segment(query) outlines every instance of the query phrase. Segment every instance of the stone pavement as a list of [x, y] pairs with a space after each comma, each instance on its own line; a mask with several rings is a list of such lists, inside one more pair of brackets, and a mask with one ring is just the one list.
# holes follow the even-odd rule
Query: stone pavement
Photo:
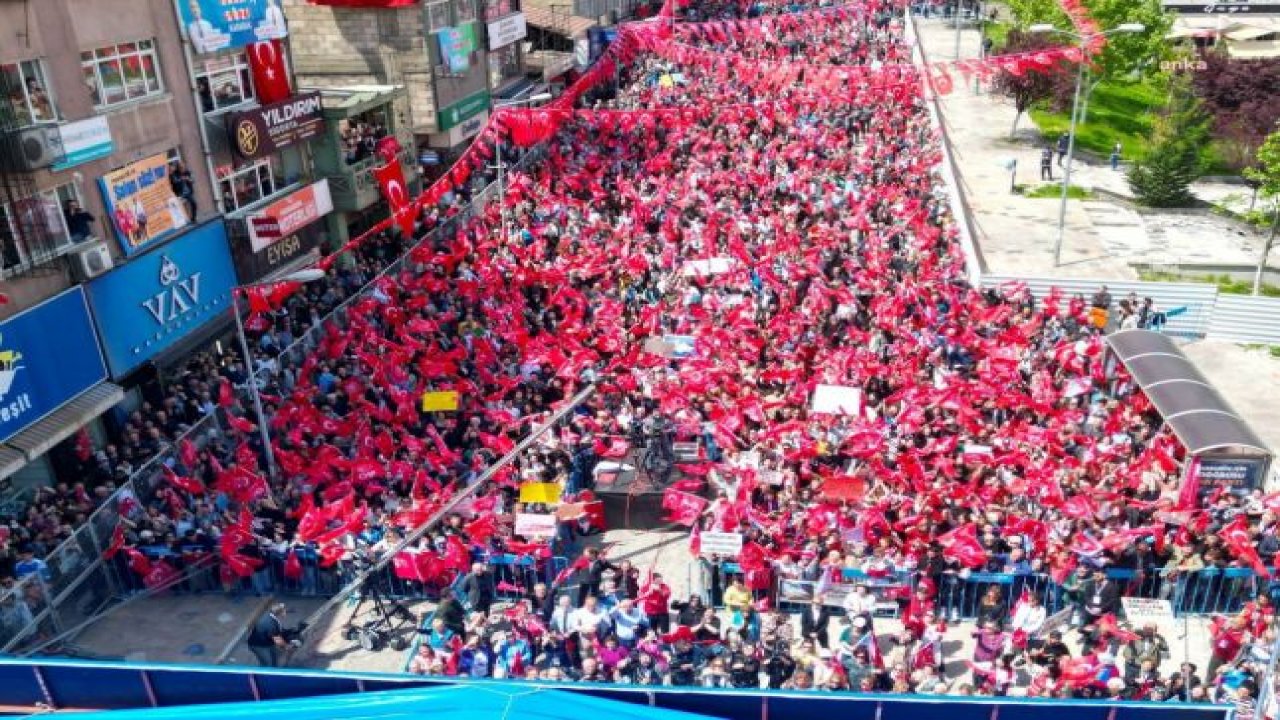
[[[973, 211], [977, 242], [990, 273], [1048, 277], [1138, 279], [1131, 262], [1163, 264], [1194, 263], [1247, 264], [1256, 262], [1264, 235], [1243, 229], [1240, 224], [1214, 215], [1136, 210], [1106, 195], [1131, 198], [1122, 165], [1118, 171], [1078, 156], [1073, 164], [1072, 185], [1105, 192], [1090, 200], [1068, 200], [1061, 267], [1054, 267], [1053, 248], [1056, 241], [1060, 202], [1055, 198], [1028, 198], [1011, 192], [1011, 176], [1005, 165], [1016, 159], [1016, 183], [1033, 187], [1043, 184], [1039, 179], [1039, 153], [1045, 142], [1028, 117], [1019, 118], [1017, 134], [1009, 137], [1015, 114], [1012, 102], [960, 81], [953, 92], [941, 99], [942, 116], [952, 143], [959, 181]], [[919, 37], [932, 63], [955, 60], [955, 30], [940, 20], [916, 19]], [[1222, 202], [1237, 211], [1248, 207], [1248, 188], [1218, 181], [1194, 184], [1193, 191], [1209, 202]], [[961, 30], [960, 58], [977, 58], [980, 38], [975, 28]], [[1060, 186], [1063, 169], [1054, 165], [1055, 185]]]

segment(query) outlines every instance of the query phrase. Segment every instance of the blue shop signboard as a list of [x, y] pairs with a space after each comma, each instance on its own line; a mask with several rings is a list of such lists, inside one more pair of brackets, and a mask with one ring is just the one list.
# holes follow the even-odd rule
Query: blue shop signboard
[[224, 222], [218, 220], [196, 228], [158, 249], [133, 259], [89, 284], [88, 296], [111, 374], [117, 380], [229, 309], [237, 279], [228, 246]]
[[6, 440], [40, 420], [106, 378], [106, 372], [82, 289], [77, 287], [0, 323], [0, 441]]

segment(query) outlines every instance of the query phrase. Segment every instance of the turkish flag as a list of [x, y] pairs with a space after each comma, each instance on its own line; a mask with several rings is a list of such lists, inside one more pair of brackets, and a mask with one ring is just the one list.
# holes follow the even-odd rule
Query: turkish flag
[[374, 169], [374, 173], [383, 195], [387, 202], [392, 215], [396, 218], [405, 237], [412, 237], [416, 211], [416, 207], [410, 198], [400, 163], [398, 159], [383, 166]]
[[292, 94], [281, 41], [276, 39], [252, 43], [248, 48], [248, 56], [254, 84], [260, 104], [267, 105], [288, 99]]

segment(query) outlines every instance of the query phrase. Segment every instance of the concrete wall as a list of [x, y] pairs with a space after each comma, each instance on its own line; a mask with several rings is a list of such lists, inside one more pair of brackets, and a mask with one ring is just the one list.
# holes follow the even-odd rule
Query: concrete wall
[[[165, 93], [104, 111], [110, 125], [116, 152], [111, 156], [59, 172], [44, 170], [31, 174], [37, 189], [46, 189], [72, 182], [77, 184], [86, 209], [98, 218], [97, 234], [104, 239], [120, 261], [118, 246], [111, 235], [97, 181], [102, 174], [149, 155], [178, 148], [194, 176], [199, 210], [203, 217], [214, 212], [213, 193], [204, 164], [195, 108], [172, 0], [41, 0], [30, 2], [0, 1], [0, 62], [43, 58], [57, 110], [64, 121], [82, 120], [97, 114], [80, 65], [80, 52], [116, 43], [155, 38]], [[70, 281], [64, 261], [58, 261], [48, 267], [3, 280], [4, 291], [14, 301], [0, 308], [0, 320], [67, 287]]]
[[405, 85], [408, 95], [407, 100], [398, 102], [396, 108], [405, 126], [424, 132], [434, 121], [431, 78], [424, 44], [425, 38], [422, 8], [372, 9], [314, 6], [303, 0], [286, 0], [282, 3], [290, 25], [292, 60], [298, 84], [305, 87], [340, 87], [364, 84]]

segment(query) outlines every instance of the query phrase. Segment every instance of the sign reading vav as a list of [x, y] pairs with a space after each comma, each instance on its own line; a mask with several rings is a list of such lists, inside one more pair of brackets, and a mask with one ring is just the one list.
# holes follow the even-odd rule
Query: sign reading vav
[[203, 226], [92, 281], [87, 287], [89, 299], [98, 326], [107, 363], [113, 377], [120, 378], [226, 311], [230, 304], [230, 293], [238, 281], [229, 255], [223, 222], [217, 221]]

